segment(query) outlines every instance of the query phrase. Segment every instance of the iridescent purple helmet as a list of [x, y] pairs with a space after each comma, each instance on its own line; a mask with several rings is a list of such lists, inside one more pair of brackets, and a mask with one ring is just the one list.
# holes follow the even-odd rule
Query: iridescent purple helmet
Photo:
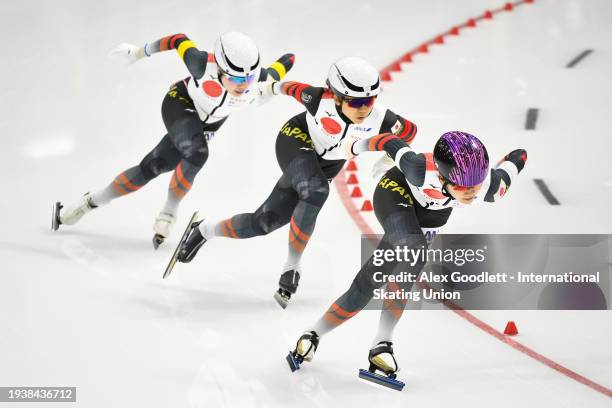
[[485, 147], [479, 139], [472, 135], [461, 131], [452, 131], [444, 134], [439, 138], [435, 146], [433, 156], [439, 172], [446, 180], [455, 185], [469, 187], [477, 185], [483, 182], [488, 174], [489, 166], [489, 160], [487, 151]]

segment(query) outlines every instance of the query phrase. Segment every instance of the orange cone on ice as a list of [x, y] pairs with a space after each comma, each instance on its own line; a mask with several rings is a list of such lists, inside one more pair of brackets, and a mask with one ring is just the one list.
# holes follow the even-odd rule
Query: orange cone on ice
[[353, 198], [358, 198], [363, 197], [363, 196], [362, 192], [359, 186], [356, 186], [353, 190], [351, 194], [349, 195]]
[[358, 170], [356, 164], [354, 160], [350, 160], [348, 163], [346, 170], [349, 171], [356, 171]]
[[504, 332], [505, 335], [513, 336], [518, 334], [518, 331], [516, 325], [514, 321], [509, 321], [506, 326]]
[[358, 180], [356, 175], [353, 172], [349, 177], [347, 181], [347, 184], [351, 185], [354, 184], [358, 184]]
[[362, 206], [361, 211], [373, 211], [373, 207], [371, 201], [369, 200], [365, 200]]

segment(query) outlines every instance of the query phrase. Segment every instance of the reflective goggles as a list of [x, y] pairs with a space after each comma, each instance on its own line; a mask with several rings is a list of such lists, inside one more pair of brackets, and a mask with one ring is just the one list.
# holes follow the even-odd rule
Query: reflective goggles
[[354, 98], [345, 98], [342, 100], [346, 101], [349, 107], [357, 109], [361, 108], [363, 106], [372, 107], [375, 102], [377, 96], [370, 96], [372, 97]]
[[255, 77], [255, 74], [248, 75], [245, 77], [232, 76], [228, 74], [225, 74], [228, 80], [234, 84], [238, 85], [246, 83], [249, 83], [253, 81]]

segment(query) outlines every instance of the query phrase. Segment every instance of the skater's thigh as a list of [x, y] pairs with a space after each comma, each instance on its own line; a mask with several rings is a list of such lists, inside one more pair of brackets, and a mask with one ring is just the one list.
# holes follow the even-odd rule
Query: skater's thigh
[[173, 170], [178, 164], [181, 156], [170, 139], [169, 135], [165, 135], [160, 141], [141, 161], [139, 165], [145, 179], [149, 180], [162, 173]]
[[170, 89], [162, 104], [162, 116], [170, 138], [175, 148], [179, 153], [181, 157], [196, 166], [203, 165], [208, 156], [208, 146], [202, 123], [192, 101], [186, 93], [184, 86], [181, 82]]
[[304, 112], [292, 118], [283, 126], [278, 134], [276, 142], [276, 156], [280, 167], [285, 175], [294, 168], [296, 162], [304, 163], [308, 171], [312, 171], [312, 169], [316, 169], [323, 174], [309, 134]]
[[266, 225], [270, 225], [272, 230], [284, 225], [288, 224], [295, 208], [299, 202], [299, 198], [296, 191], [292, 188], [285, 176], [281, 176], [270, 194], [260, 207], [255, 212], [257, 218], [261, 218], [265, 221]]

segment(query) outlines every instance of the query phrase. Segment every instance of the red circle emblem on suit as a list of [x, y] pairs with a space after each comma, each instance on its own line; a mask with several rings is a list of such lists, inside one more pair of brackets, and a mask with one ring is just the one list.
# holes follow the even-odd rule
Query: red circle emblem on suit
[[424, 189], [423, 192], [430, 197], [436, 199], [442, 199], [446, 197], [443, 193], [435, 189]]
[[223, 91], [221, 85], [217, 82], [210, 80], [206, 80], [208, 81], [203, 82], [202, 87], [203, 91], [208, 95], [212, 97], [217, 97], [221, 95]]
[[340, 133], [342, 129], [341, 125], [333, 119], [324, 117], [326, 118], [321, 118], [321, 122], [324, 129], [327, 133], [334, 135]]

